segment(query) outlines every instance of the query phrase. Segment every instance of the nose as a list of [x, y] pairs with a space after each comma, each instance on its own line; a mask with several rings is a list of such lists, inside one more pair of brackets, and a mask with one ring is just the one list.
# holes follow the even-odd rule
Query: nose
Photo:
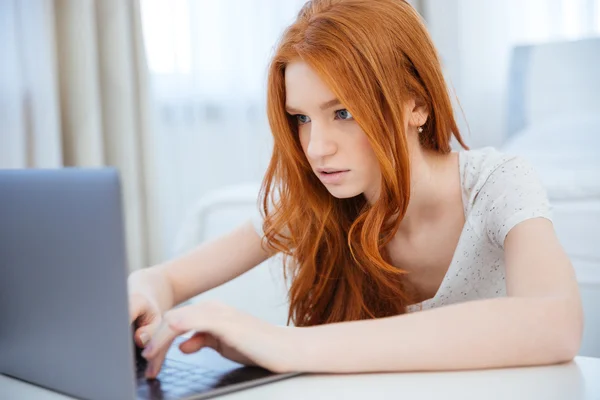
[[328, 130], [313, 124], [311, 127], [309, 142], [307, 148], [307, 156], [312, 159], [318, 160], [336, 153], [338, 148], [337, 143], [332, 139], [330, 134], [328, 134]]

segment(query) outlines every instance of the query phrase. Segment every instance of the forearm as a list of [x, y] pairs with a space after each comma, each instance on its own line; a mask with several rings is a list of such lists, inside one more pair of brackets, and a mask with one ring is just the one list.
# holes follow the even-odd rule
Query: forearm
[[349, 322], [297, 329], [298, 359], [292, 369], [314, 372], [358, 372], [472, 369], [556, 363], [571, 359], [579, 346], [580, 322], [577, 315], [573, 315], [571, 301], [554, 298], [500, 298], [466, 303], [383, 319]]
[[255, 231], [253, 226], [249, 221], [230, 232], [213, 240], [201, 244], [191, 251], [177, 258], [151, 268], [158, 271], [168, 283], [171, 289], [173, 306], [185, 301], [192, 297], [218, 286], [235, 278], [267, 259], [269, 255], [261, 246], [261, 239]]

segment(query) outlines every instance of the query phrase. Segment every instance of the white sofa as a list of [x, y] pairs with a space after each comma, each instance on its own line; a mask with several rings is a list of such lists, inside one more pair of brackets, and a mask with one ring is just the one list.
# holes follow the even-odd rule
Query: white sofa
[[570, 257], [576, 272], [584, 305], [585, 328], [581, 354], [600, 358], [600, 124], [600, 38], [590, 38], [582, 40], [520, 46], [513, 50], [508, 87], [507, 140], [503, 146], [504, 151], [520, 155], [528, 159], [536, 169], [547, 190], [553, 210], [554, 225], [561, 242]]
[[[584, 308], [585, 328], [581, 354], [600, 358], [600, 158], [593, 153], [600, 147], [600, 117], [563, 117], [549, 120], [549, 123], [531, 126], [514, 137], [504, 145], [504, 151], [523, 156], [532, 163], [547, 190], [552, 208], [554, 226], [560, 241], [572, 261], [579, 284]], [[566, 143], [553, 144], [553, 136], [564, 135], [565, 130], [570, 133]]]

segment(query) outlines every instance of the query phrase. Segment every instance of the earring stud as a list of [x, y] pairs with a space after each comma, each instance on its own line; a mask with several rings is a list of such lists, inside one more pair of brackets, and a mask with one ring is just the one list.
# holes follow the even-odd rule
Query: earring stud
[[421, 126], [420, 125], [417, 129], [419, 133], [422, 133], [423, 131], [423, 127]]

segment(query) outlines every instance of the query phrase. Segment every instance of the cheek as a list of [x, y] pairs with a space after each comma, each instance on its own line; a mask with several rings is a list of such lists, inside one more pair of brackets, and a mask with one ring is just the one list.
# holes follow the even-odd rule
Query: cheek
[[361, 131], [361, 134], [357, 138], [357, 147], [360, 151], [361, 157], [364, 161], [370, 170], [376, 166], [378, 170], [378, 161], [370, 143], [367, 136]]
[[363, 153], [373, 152], [372, 149], [371, 145], [367, 137], [364, 133], [362, 133], [358, 136], [357, 141], [360, 148]]
[[306, 156], [310, 138], [308, 130], [303, 127], [299, 127], [298, 132], [298, 136], [300, 144], [302, 149]]

